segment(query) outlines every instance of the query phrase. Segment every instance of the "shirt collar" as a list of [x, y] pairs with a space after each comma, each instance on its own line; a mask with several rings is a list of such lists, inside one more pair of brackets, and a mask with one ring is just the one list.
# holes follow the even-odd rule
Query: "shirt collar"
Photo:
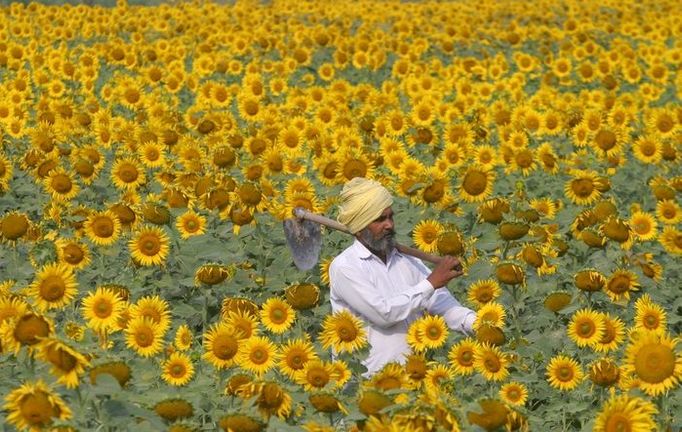
[[[363, 244], [355, 237], [353, 246], [356, 250], [359, 258], [365, 260], [374, 257], [378, 258]], [[393, 249], [389, 254], [387, 258], [387, 263], [390, 263], [392, 259], [395, 255], [401, 256], [401, 255], [397, 248], [393, 248]]]

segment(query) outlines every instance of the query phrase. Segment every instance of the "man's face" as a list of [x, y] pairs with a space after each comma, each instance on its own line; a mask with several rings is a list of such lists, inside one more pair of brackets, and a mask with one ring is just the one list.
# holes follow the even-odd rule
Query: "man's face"
[[387, 207], [379, 217], [372, 222], [365, 228], [359, 232], [360, 239], [372, 250], [388, 254], [395, 246], [395, 236], [393, 216], [393, 211], [391, 207]]

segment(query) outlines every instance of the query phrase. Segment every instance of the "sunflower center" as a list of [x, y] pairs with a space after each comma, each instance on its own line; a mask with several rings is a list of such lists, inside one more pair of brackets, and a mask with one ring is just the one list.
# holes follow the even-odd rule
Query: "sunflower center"
[[184, 366], [180, 364], [174, 364], [170, 369], [169, 374], [175, 378], [180, 378], [186, 375], [186, 370]]
[[197, 230], [198, 226], [197, 222], [195, 220], [191, 219], [185, 222], [185, 229], [190, 232], [193, 232]]
[[337, 332], [339, 338], [344, 342], [350, 342], [356, 339], [357, 335], [357, 329], [352, 325], [343, 323], [339, 325]]
[[435, 181], [425, 188], [423, 192], [423, 198], [425, 202], [430, 203], [434, 203], [439, 201], [445, 194], [444, 185], [442, 181]]
[[336, 176], [338, 172], [338, 166], [339, 164], [335, 161], [334, 161], [327, 163], [324, 167], [322, 173], [325, 179], [334, 179]]
[[557, 376], [559, 380], [563, 382], [567, 382], [572, 380], [574, 375], [573, 372], [572, 368], [568, 366], [561, 366], [557, 372]]
[[604, 430], [610, 432], [630, 432], [631, 430], [632, 421], [629, 417], [622, 413], [614, 412], [609, 417], [606, 422]]
[[587, 197], [591, 195], [594, 190], [594, 184], [592, 180], [587, 178], [579, 178], [581, 179], [576, 179], [571, 182], [571, 188], [574, 194], [580, 197]]
[[135, 337], [135, 341], [137, 345], [144, 348], [151, 346], [154, 340], [154, 334], [152, 329], [148, 327], [142, 327], [136, 330]]
[[287, 317], [287, 315], [285, 311], [281, 309], [273, 309], [271, 313], [270, 318], [273, 323], [277, 324], [281, 324], [285, 322]]
[[64, 350], [59, 348], [50, 348], [47, 352], [47, 357], [50, 362], [57, 367], [63, 371], [68, 373], [74, 369], [77, 365], [77, 361], [76, 357]]
[[493, 297], [493, 295], [491, 291], [487, 289], [482, 289], [481, 291], [477, 292], [475, 296], [477, 301], [480, 303], [487, 303], [491, 301]]
[[489, 371], [494, 373], [499, 371], [501, 368], [501, 364], [499, 360], [496, 356], [487, 356], [484, 361], [485, 368]]
[[15, 240], [25, 234], [28, 229], [28, 221], [25, 216], [17, 214], [9, 214], [3, 219], [0, 224], [1, 232], [2, 236], [10, 240]]
[[637, 354], [634, 362], [635, 370], [639, 378], [648, 383], [654, 384], [662, 382], [673, 375], [676, 361], [676, 356], [672, 349], [666, 346], [656, 343], [651, 343], [641, 347]]
[[160, 153], [156, 148], [151, 147], [147, 149], [145, 154], [146, 158], [150, 161], [155, 161], [159, 159]]
[[483, 193], [486, 189], [487, 185], [487, 178], [486, 174], [480, 171], [468, 171], [463, 180], [462, 187], [468, 194], [473, 195], [479, 195]]
[[615, 328], [610, 322], [606, 321], [603, 334], [600, 340], [601, 345], [602, 344], [610, 344], [616, 337], [616, 330]]
[[596, 329], [593, 323], [587, 322], [582, 322], [578, 327], [578, 333], [581, 337], [586, 338], [587, 338], [591, 336], [595, 333]]
[[33, 345], [38, 342], [40, 337], [41, 338], [48, 336], [50, 330], [47, 322], [42, 318], [33, 314], [29, 314], [21, 318], [17, 323], [14, 330], [14, 338], [24, 345]]
[[657, 316], [652, 314], [647, 314], [644, 318], [643, 322], [646, 328], [651, 329], [656, 329], [659, 325], [659, 320]]
[[50, 424], [52, 415], [55, 414], [56, 409], [51, 403], [47, 395], [42, 391], [37, 391], [24, 397], [20, 400], [20, 407], [21, 417], [28, 423], [33, 426], [44, 426]]
[[656, 123], [656, 126], [659, 131], [663, 133], [666, 133], [671, 131], [673, 127], [673, 122], [672, 118], [669, 117], [664, 115], [659, 118]]
[[93, 221], [92, 225], [92, 229], [96, 236], [105, 238], [113, 236], [114, 230], [114, 224], [112, 220], [108, 217], [98, 217]]
[[612, 131], [606, 130], [600, 130], [597, 134], [595, 138], [596, 143], [599, 148], [605, 151], [611, 150], [616, 144], [616, 135]]
[[228, 360], [234, 357], [238, 350], [238, 343], [237, 339], [231, 336], [226, 335], [222, 335], [215, 338], [213, 342], [212, 353], [218, 358], [222, 360]]
[[465, 351], [460, 354], [459, 359], [459, 363], [464, 366], [471, 366], [473, 363], [474, 358], [473, 353], [472, 351]]
[[156, 237], [151, 236], [147, 236], [140, 239], [139, 243], [140, 247], [142, 253], [148, 256], [153, 256], [159, 253], [161, 247], [160, 243]]
[[627, 292], [630, 286], [630, 279], [626, 276], [622, 275], [618, 275], [609, 282], [608, 287], [609, 291], [618, 294], [622, 293]]
[[72, 190], [73, 185], [68, 175], [62, 174], [56, 174], [51, 181], [51, 185], [52, 189], [61, 194], [65, 194]]
[[288, 361], [288, 366], [293, 369], [297, 370], [302, 368], [304, 364], [304, 360], [302, 355], [301, 355], [297, 353], [289, 356]]
[[532, 154], [529, 150], [525, 150], [520, 152], [516, 155], [515, 160], [519, 167], [523, 169], [531, 167], [533, 162]]
[[259, 106], [258, 102], [252, 100], [248, 100], [244, 105], [244, 111], [250, 116], [254, 116], [258, 114], [259, 110]]
[[321, 369], [310, 369], [307, 374], [308, 381], [312, 386], [320, 388], [325, 386], [328, 382], [330, 378], [329, 374], [325, 371]]
[[63, 256], [65, 261], [70, 264], [74, 265], [79, 263], [83, 260], [84, 256], [83, 250], [78, 245], [74, 244], [67, 244], [63, 249]]
[[654, 155], [656, 152], [656, 147], [654, 143], [647, 141], [646, 141], [640, 144], [640, 150], [642, 154], [649, 157]]
[[361, 160], [357, 159], [351, 159], [344, 164], [343, 169], [343, 174], [346, 179], [350, 180], [356, 177], [364, 177], [367, 171], [367, 167], [365, 163]]
[[93, 310], [95, 314], [98, 318], [103, 319], [110, 317], [113, 312], [113, 305], [109, 301], [105, 299], [100, 299], [94, 306]]
[[254, 363], [259, 365], [265, 363], [268, 359], [268, 355], [267, 351], [261, 348], [257, 348], [251, 353], [250, 358], [250, 360]]
[[44, 279], [40, 286], [40, 296], [44, 299], [48, 301], [54, 301], [58, 300], [62, 298], [64, 294], [66, 289], [66, 285], [64, 281], [60, 276], [55, 275], [51, 275]]

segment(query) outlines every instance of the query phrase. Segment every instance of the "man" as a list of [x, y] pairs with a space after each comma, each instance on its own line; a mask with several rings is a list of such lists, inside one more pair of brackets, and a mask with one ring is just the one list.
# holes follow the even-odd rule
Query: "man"
[[346, 309], [366, 323], [370, 348], [369, 357], [362, 363], [369, 369], [364, 375], [368, 377], [380, 370], [386, 363], [394, 361], [402, 362], [410, 350], [406, 337], [409, 325], [425, 312], [443, 316], [451, 329], [467, 333], [471, 332], [476, 316], [475, 312], [463, 306], [443, 287], [452, 279], [462, 274], [457, 257], [446, 256], [431, 272], [419, 259], [399, 253], [396, 248], [391, 194], [378, 182], [362, 178], [355, 178], [345, 184], [342, 191], [338, 221], [347, 226], [355, 238], [353, 244], [336, 257], [330, 265], [331, 298], [332, 312]]

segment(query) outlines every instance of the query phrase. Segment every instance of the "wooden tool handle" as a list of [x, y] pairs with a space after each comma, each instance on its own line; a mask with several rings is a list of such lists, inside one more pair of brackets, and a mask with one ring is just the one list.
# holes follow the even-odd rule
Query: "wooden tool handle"
[[[293, 212], [297, 218], [309, 220], [339, 231], [351, 234], [346, 226], [334, 220], [321, 215], [312, 213], [301, 207], [296, 207]], [[437, 264], [441, 261], [442, 257], [427, 253], [417, 249], [407, 246], [401, 244], [397, 244], [396, 247], [401, 253], [415, 257], [433, 264]]]

